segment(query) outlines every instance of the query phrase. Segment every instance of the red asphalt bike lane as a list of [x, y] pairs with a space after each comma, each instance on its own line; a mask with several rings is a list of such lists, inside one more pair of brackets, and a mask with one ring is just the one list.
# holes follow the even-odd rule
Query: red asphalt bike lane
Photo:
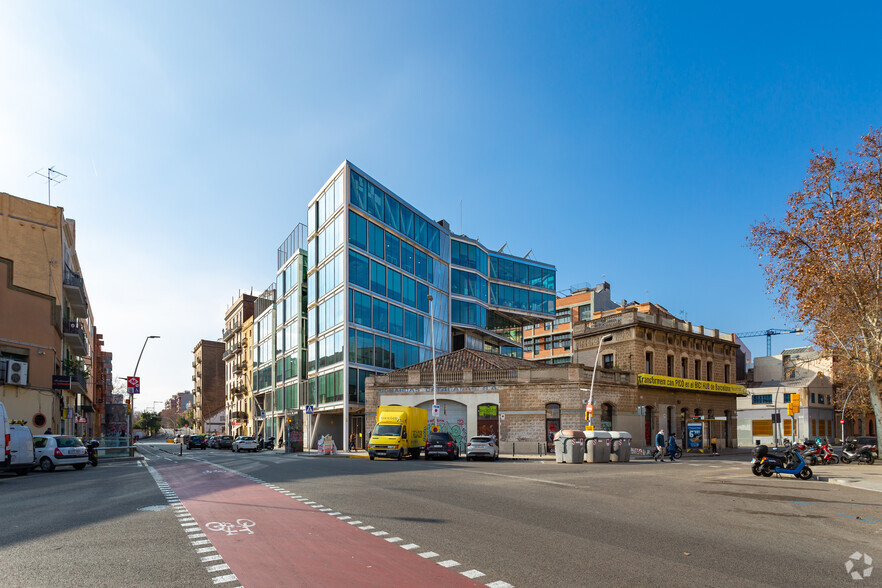
[[[386, 588], [421, 585], [438, 586], [476, 586], [480, 584], [460, 574], [338, 519], [290, 497], [240, 476], [204, 462], [188, 462], [155, 466], [230, 568], [243, 587], [286, 586], [373, 586]], [[251, 534], [234, 526], [235, 534], [208, 529], [209, 523], [235, 523], [239, 518], [255, 522]]]

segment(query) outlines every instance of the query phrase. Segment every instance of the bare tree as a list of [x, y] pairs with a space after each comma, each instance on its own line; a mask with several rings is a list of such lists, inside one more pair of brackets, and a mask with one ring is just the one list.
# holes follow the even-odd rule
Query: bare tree
[[833, 360], [835, 364], [865, 385], [867, 400], [875, 412], [876, 432], [882, 423], [882, 400], [879, 393], [882, 380], [882, 131], [872, 129], [860, 140], [857, 150], [844, 159], [826, 149], [814, 153], [810, 161], [803, 187], [789, 196], [787, 213], [780, 222], [770, 218], [752, 227], [748, 243], [760, 254], [760, 265], [764, 267], [768, 291], [775, 296], [775, 301], [791, 318], [807, 327], [816, 346]]

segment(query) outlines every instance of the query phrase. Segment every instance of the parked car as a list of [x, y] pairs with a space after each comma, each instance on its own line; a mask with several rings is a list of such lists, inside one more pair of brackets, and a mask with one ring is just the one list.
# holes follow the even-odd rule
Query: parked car
[[[6, 446], [8, 460], [0, 463], [0, 471], [10, 471], [14, 472], [18, 475], [27, 475], [35, 464], [34, 440], [30, 430], [27, 426], [17, 425], [8, 425], [9, 436], [8, 437], [8, 446]], [[4, 435], [4, 443], [6, 440], [6, 435]]]
[[200, 435], [191, 435], [187, 444], [187, 449], [191, 450], [195, 448], [206, 449], [206, 441], [204, 436]]
[[57, 466], [70, 466], [78, 470], [84, 469], [88, 462], [87, 451], [81, 440], [73, 436], [61, 435], [36, 435], [34, 441], [35, 461], [42, 471], [49, 472], [54, 471]]
[[425, 459], [429, 459], [436, 456], [444, 456], [452, 460], [459, 460], [459, 448], [453, 437], [448, 433], [440, 433], [429, 433], [426, 441], [425, 452]]
[[176, 435], [174, 438], [174, 443], [176, 444], [180, 444], [182, 441], [182, 436], [180, 435]]
[[466, 447], [466, 460], [469, 461], [474, 458], [481, 457], [485, 457], [493, 460], [497, 460], [499, 456], [499, 449], [497, 444], [492, 437], [486, 436], [478, 436], [470, 438]]
[[254, 437], [248, 436], [239, 436], [232, 442], [231, 450], [235, 452], [248, 451], [254, 452], [258, 451], [258, 445]]
[[231, 449], [234, 441], [233, 437], [228, 435], [222, 435], [217, 437], [216, 445], [218, 449]]

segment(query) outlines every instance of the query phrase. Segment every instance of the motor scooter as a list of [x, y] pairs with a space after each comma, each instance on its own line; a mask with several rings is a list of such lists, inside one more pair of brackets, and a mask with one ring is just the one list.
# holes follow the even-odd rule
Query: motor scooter
[[874, 463], [875, 457], [870, 446], [866, 445], [858, 445], [857, 440], [853, 437], [847, 438], [843, 447], [841, 458], [842, 463], [848, 464], [853, 461], [860, 462], [865, 462], [871, 465]]
[[90, 440], [86, 445], [87, 455], [88, 461], [93, 467], [97, 467], [98, 463], [97, 452], [97, 447], [101, 444], [96, 440]]
[[787, 465], [775, 468], [775, 473], [779, 475], [784, 474], [789, 474], [794, 475], [797, 479], [807, 480], [811, 478], [813, 474], [811, 468], [807, 466], [803, 457], [798, 451], [792, 451], [787, 453]]
[[825, 465], [838, 464], [840, 460], [839, 456], [833, 452], [828, 442], [824, 442], [820, 447], [821, 453], [816, 457], [820, 465]]
[[775, 472], [775, 468], [785, 465], [785, 456], [769, 453], [767, 445], [759, 445], [753, 450], [754, 457], [751, 461], [751, 469], [753, 474], [757, 476], [771, 477]]

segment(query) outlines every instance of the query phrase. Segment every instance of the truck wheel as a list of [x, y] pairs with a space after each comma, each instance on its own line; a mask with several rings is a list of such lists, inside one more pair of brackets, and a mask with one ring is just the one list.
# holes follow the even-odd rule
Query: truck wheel
[[402, 449], [400, 449], [397, 455], [397, 460], [402, 460], [404, 452], [404, 450]]
[[375, 457], [373, 454], [369, 454], [369, 456], [370, 460], [374, 460], [374, 456]]

